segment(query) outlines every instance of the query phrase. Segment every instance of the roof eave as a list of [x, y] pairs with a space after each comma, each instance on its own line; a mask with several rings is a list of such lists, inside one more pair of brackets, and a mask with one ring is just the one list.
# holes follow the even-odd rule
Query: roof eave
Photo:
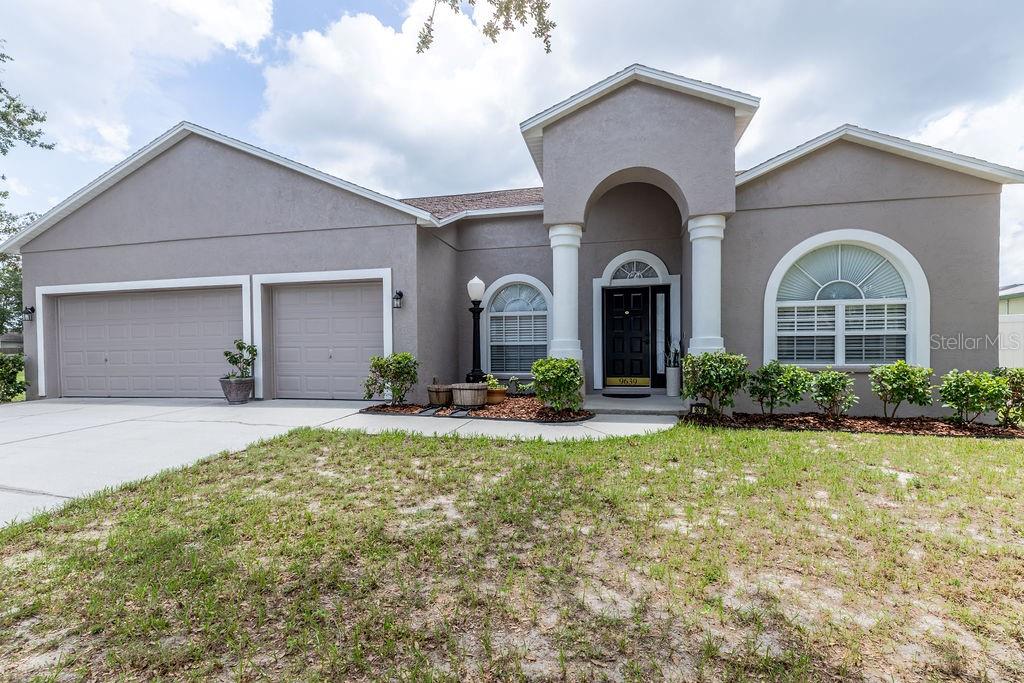
[[844, 140], [976, 177], [1000, 184], [1024, 184], [1024, 171], [1019, 170], [870, 130], [849, 124], [845, 124], [821, 135], [743, 172], [735, 177], [737, 187], [776, 170], [834, 142]]
[[461, 211], [446, 217], [438, 221], [438, 227], [443, 227], [461, 220], [484, 218], [488, 218], [511, 217], [525, 215], [542, 214], [544, 209], [543, 204], [535, 204], [515, 207], [505, 207], [485, 209], [474, 209]]

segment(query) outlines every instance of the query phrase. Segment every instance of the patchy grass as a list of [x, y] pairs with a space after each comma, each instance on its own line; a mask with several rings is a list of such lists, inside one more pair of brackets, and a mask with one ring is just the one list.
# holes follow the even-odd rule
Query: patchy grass
[[684, 425], [645, 438], [554, 444], [304, 430], [91, 498], [0, 531], [0, 678], [50, 680], [230, 679], [235, 680], [861, 680], [1020, 680], [1024, 673], [1024, 451], [1012, 441], [706, 429]]

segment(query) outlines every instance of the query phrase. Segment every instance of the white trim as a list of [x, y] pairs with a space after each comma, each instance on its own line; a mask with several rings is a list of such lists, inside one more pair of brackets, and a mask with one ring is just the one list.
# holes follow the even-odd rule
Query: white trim
[[[547, 307], [546, 315], [547, 333], [547, 344], [549, 350], [553, 332], [553, 296], [551, 291], [544, 282], [533, 276], [525, 274], [508, 274], [493, 281], [486, 289], [481, 302], [481, 306], [484, 310], [481, 328], [482, 362], [482, 368], [486, 373], [490, 373], [489, 310], [491, 299], [506, 286], [513, 284], [527, 284], [537, 289], [544, 297]], [[509, 376], [517, 373], [500, 373]]]
[[752, 95], [638, 64], [633, 64], [574, 95], [523, 121], [519, 126], [538, 170], [542, 172], [542, 140], [544, 128], [614, 91], [634, 81], [639, 81], [731, 107], [735, 110], [736, 119], [734, 141], [738, 142], [749, 124], [760, 103], [760, 99]]
[[[593, 386], [594, 390], [603, 389], [603, 289], [610, 288], [639, 286], [670, 285], [669, 297], [670, 338], [682, 347], [681, 328], [681, 276], [670, 274], [663, 260], [655, 254], [640, 250], [631, 250], [618, 255], [609, 262], [600, 278], [594, 278], [592, 282], [592, 322]], [[652, 266], [658, 274], [658, 278], [648, 278], [632, 280], [612, 280], [611, 277], [620, 265], [633, 260], [642, 261]]]
[[[391, 268], [330, 271], [296, 272], [253, 274], [252, 279], [253, 343], [262, 359], [264, 349], [262, 303], [264, 286], [278, 284], [319, 283], [331, 283], [353, 281], [382, 281], [383, 347], [385, 356], [393, 353], [393, 334], [392, 273]], [[254, 396], [258, 399], [263, 399], [263, 360], [256, 364], [254, 372], [255, 384]]]
[[[816, 249], [836, 244], [853, 244], [872, 250], [888, 259], [903, 278], [908, 297], [885, 302], [890, 303], [907, 303], [907, 362], [925, 367], [930, 366], [930, 290], [925, 272], [914, 256], [896, 241], [875, 232], [861, 229], [838, 229], [817, 234], [804, 240], [788, 251], [776, 265], [767, 282], [764, 299], [763, 316], [763, 364], [777, 358], [776, 315], [778, 306], [792, 304], [777, 301], [778, 290], [784, 276], [799, 258]], [[867, 364], [847, 367], [867, 368]], [[830, 305], [826, 300], [818, 305]]]
[[438, 221], [438, 227], [443, 227], [450, 224], [464, 219], [505, 217], [525, 215], [542, 214], [544, 209], [543, 204], [521, 206], [466, 210], [453, 214]]
[[151, 160], [188, 136], [194, 134], [217, 142], [379, 203], [416, 218], [422, 224], [436, 226], [438, 221], [429, 212], [286, 158], [187, 121], [182, 121], [69, 197], [22, 230], [0, 245], [0, 252], [15, 253], [24, 244], [91, 200]]
[[46, 302], [48, 297], [76, 294], [121, 292], [159, 290], [177, 290], [234, 286], [240, 286], [242, 291], [242, 338], [247, 343], [251, 343], [251, 289], [249, 275], [239, 276], [219, 276], [97, 283], [87, 283], [67, 285], [51, 285], [37, 286], [35, 290], [36, 326], [36, 385], [39, 397], [47, 396], [45, 377]]
[[848, 124], [834, 129], [741, 173], [736, 178], [736, 187], [740, 186], [839, 140], [844, 140], [901, 156], [1002, 184], [1024, 183], [1024, 171], [1000, 165]]

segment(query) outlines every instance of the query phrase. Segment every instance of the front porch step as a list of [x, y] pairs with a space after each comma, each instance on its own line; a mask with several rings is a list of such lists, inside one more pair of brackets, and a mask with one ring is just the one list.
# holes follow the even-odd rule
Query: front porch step
[[607, 397], [600, 394], [586, 394], [584, 408], [597, 414], [632, 415], [668, 415], [680, 417], [688, 413], [689, 409], [689, 402], [679, 397], [670, 397], [663, 395], [653, 395], [643, 398], [621, 398]]

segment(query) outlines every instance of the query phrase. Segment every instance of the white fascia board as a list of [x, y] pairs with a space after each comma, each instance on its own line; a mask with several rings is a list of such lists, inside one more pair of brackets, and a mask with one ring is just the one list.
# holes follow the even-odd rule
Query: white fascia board
[[999, 298], [1002, 299], [1014, 297], [1024, 295], [1024, 284], [1015, 286], [1009, 287], [999, 292]]
[[31, 224], [0, 245], [0, 252], [17, 253], [20, 247], [116, 183], [191, 134], [195, 134], [284, 167], [402, 212], [416, 218], [419, 224], [437, 226], [437, 221], [430, 213], [387, 196], [325, 173], [300, 163], [184, 120], [143, 147], [53, 208]]
[[735, 141], [738, 142], [760, 104], [760, 99], [752, 95], [638, 64], [634, 64], [531, 117], [520, 124], [520, 129], [538, 169], [542, 169], [542, 152], [540, 143], [545, 127], [591, 103], [617, 89], [635, 81], [639, 81], [728, 106], [736, 111]]
[[740, 186], [801, 158], [836, 141], [844, 140], [976, 177], [1002, 184], [1024, 183], [1024, 171], [996, 164], [852, 125], [846, 124], [834, 129], [739, 174], [736, 178], [736, 185]]
[[438, 227], [442, 227], [465, 219], [506, 217], [537, 214], [542, 214], [544, 209], [543, 204], [486, 209], [465, 210], [444, 218], [438, 221]]

